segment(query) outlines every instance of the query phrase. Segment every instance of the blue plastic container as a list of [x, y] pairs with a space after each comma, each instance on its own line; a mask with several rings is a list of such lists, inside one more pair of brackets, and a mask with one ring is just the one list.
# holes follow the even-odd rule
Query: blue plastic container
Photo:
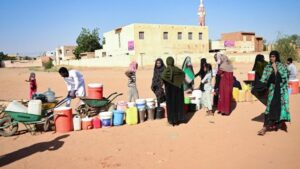
[[125, 112], [121, 110], [114, 110], [113, 113], [113, 125], [115, 126], [119, 126], [124, 124], [124, 122]]
[[288, 88], [288, 94], [291, 95], [293, 91], [292, 92], [292, 88]]

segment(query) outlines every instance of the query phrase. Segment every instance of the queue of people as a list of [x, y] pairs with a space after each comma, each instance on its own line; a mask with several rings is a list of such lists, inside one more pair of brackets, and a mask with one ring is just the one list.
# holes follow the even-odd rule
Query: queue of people
[[[168, 122], [173, 126], [178, 125], [185, 120], [184, 112], [184, 92], [189, 93], [196, 89], [202, 91], [201, 105], [207, 109], [207, 115], [214, 115], [213, 106], [220, 115], [229, 116], [232, 110], [232, 95], [233, 87], [241, 88], [241, 84], [233, 74], [233, 67], [227, 56], [223, 54], [218, 53], [214, 56], [216, 64], [215, 70], [212, 68], [212, 64], [208, 63], [204, 57], [201, 60], [199, 73], [194, 74], [193, 64], [190, 57], [186, 57], [181, 69], [175, 66], [175, 61], [173, 57], [168, 57], [165, 64], [163, 60], [159, 58], [155, 61], [154, 66], [151, 88], [157, 99], [158, 107], [160, 107], [160, 104], [166, 102]], [[252, 92], [255, 96], [260, 97], [267, 96], [266, 109], [264, 113], [264, 123], [263, 127], [258, 133], [258, 135], [265, 135], [266, 132], [281, 129], [286, 131], [287, 127], [285, 123], [291, 121], [289, 106], [288, 84], [289, 80], [293, 80], [297, 78], [297, 71], [296, 67], [293, 63], [293, 59], [289, 58], [286, 66], [281, 62], [279, 52], [273, 50], [269, 56], [270, 62], [265, 61], [264, 55], [257, 55], [255, 61], [252, 71], [255, 71], [255, 79], [253, 83], [253, 87]], [[71, 100], [77, 97], [86, 97], [84, 76], [78, 70], [69, 70], [64, 67], [60, 67], [59, 73], [66, 83], [67, 89], [67, 96], [69, 99], [66, 106], [70, 106]], [[134, 101], [139, 98], [136, 80], [136, 73], [138, 69], [138, 63], [132, 60], [125, 74], [128, 78], [128, 102]], [[30, 99], [37, 89], [37, 84], [35, 74], [31, 73], [29, 79], [25, 81], [30, 83]], [[199, 87], [194, 87], [194, 82], [197, 77], [201, 78]]]

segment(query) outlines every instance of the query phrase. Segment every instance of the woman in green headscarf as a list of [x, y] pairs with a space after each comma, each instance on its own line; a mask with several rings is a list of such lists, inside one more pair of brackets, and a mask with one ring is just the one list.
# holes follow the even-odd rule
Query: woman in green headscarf
[[182, 67], [183, 72], [184, 70], [185, 76], [184, 87], [184, 91], [188, 91], [186, 92], [191, 93], [193, 90], [193, 88], [195, 76], [192, 63], [191, 60], [192, 59], [188, 56], [187, 56], [184, 61]]
[[261, 83], [268, 87], [268, 91], [267, 108], [266, 106], [264, 125], [262, 129], [258, 133], [258, 135], [264, 135], [268, 131], [276, 130], [281, 129], [287, 131], [287, 127], [285, 123], [290, 121], [289, 103], [288, 88], [288, 72], [286, 67], [281, 63], [280, 59], [280, 55], [278, 51], [272, 51], [270, 54], [270, 63], [265, 66], [262, 76], [260, 80]]
[[164, 82], [165, 86], [166, 100], [168, 116], [168, 122], [174, 126], [175, 125], [179, 125], [184, 119], [184, 99], [183, 84], [185, 79], [185, 75], [183, 71], [174, 65], [174, 61], [173, 57], [168, 57], [166, 61], [167, 64], [167, 68], [162, 72], [161, 77]]

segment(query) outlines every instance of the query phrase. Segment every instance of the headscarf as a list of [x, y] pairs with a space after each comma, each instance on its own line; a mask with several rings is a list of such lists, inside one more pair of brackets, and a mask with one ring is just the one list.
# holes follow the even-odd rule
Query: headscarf
[[206, 58], [203, 58], [201, 59], [200, 70], [198, 74], [200, 75], [201, 79], [203, 79], [204, 78], [206, 73], [205, 74], [204, 68], [207, 63], [207, 62]]
[[233, 72], [233, 67], [230, 62], [227, 56], [222, 54], [220, 56], [220, 63], [221, 61], [219, 69], [226, 72]]
[[168, 57], [166, 61], [167, 65], [167, 66], [161, 75], [161, 78], [165, 81], [177, 87], [181, 87], [184, 81], [185, 77], [185, 75], [183, 71], [174, 65], [174, 58], [172, 57]]
[[[153, 74], [152, 83], [151, 87], [153, 90], [156, 86], [157, 87], [161, 85], [161, 79], [160, 77], [165, 68], [166, 68], [164, 63], [162, 59], [160, 58], [158, 58], [155, 62], [155, 64]], [[157, 67], [157, 62], [160, 62], [161, 63], [161, 67]]]
[[[190, 69], [190, 72], [193, 74], [190, 76], [193, 76], [193, 78], [191, 79], [192, 81], [187, 80], [186, 82], [189, 84], [193, 84], [195, 82], [192, 80], [193, 79], [194, 79], [194, 76], [195, 74], [193, 68], [192, 62], [190, 57], [188, 56], [187, 56], [184, 61], [182, 66], [182, 70], [185, 72], [187, 71], [184, 69]], [[189, 76], [188, 74], [187, 72], [187, 76]]]
[[[281, 63], [280, 57], [280, 53], [277, 51], [271, 51], [269, 56], [270, 58], [273, 54], [276, 58], [276, 62], [280, 62]], [[270, 62], [271, 64], [271, 61]]]
[[134, 61], [132, 61], [129, 66], [129, 70], [132, 72], [136, 72], [138, 67], [138, 63]]
[[265, 66], [268, 64], [265, 60], [263, 55], [259, 54], [258, 56], [257, 54], [255, 61], [252, 71], [256, 71], [255, 72], [259, 77], [260, 78], [262, 76]]

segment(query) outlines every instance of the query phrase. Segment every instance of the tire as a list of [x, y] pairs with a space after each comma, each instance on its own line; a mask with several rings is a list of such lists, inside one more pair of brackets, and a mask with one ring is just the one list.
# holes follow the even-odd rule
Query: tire
[[[3, 137], [8, 137], [14, 135], [18, 130], [18, 123], [14, 124], [13, 124], [4, 129], [0, 129], [0, 135], [5, 136]], [[14, 121], [10, 118], [12, 117], [7, 117], [8, 116], [4, 117], [4, 118], [0, 120], [0, 127], [4, 126], [13, 122]]]
[[50, 125], [50, 119], [48, 118], [46, 118], [44, 123], [43, 128], [44, 132], [45, 132], [49, 131]]

